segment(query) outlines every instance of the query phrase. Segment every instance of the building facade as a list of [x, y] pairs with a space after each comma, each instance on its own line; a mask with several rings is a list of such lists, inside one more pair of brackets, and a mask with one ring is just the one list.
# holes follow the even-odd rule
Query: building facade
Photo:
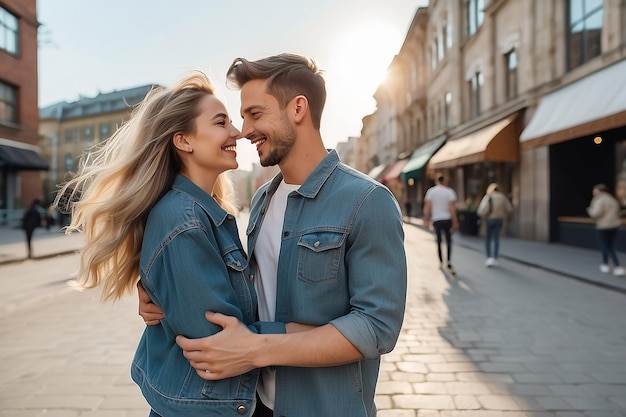
[[[435, 171], [447, 175], [458, 194], [461, 215], [471, 217], [488, 184], [495, 181], [514, 203], [515, 211], [507, 229], [508, 234], [526, 239], [594, 247], [593, 224], [586, 214], [593, 184], [606, 183], [626, 207], [626, 25], [626, 0], [432, 0], [428, 7], [418, 9], [401, 50], [390, 65], [388, 78], [381, 87], [387, 94], [377, 96], [378, 110], [388, 120], [397, 120], [396, 159], [401, 160], [409, 150], [412, 154], [400, 170], [399, 178], [405, 193], [394, 192], [401, 203], [403, 198], [418, 207]], [[372, 147], [378, 137], [368, 137], [368, 147]]]
[[72, 172], [76, 172], [81, 157], [86, 149], [105, 140], [113, 134], [122, 123], [129, 119], [133, 107], [144, 99], [146, 95], [154, 85], [145, 85], [125, 90], [98, 94], [95, 98], [83, 97], [73, 103], [61, 102], [40, 109], [39, 114], [40, 123], [39, 127], [40, 141], [43, 156], [49, 164], [50, 168], [43, 182], [43, 189], [47, 200], [52, 200], [58, 187]]
[[36, 0], [0, 0], [0, 225], [14, 225], [19, 223], [22, 210], [37, 198], [43, 198], [41, 184], [41, 172], [48, 168], [46, 161], [39, 156], [38, 139], [38, 84], [37, 61], [37, 39]]
[[[540, 5], [535, 15], [534, 24], [538, 34], [533, 43], [537, 49], [535, 57], [545, 57], [529, 67], [531, 82], [524, 130], [520, 138], [522, 157], [521, 196], [522, 226], [520, 230], [521, 237], [562, 243], [585, 247], [595, 247], [594, 226], [586, 211], [594, 184], [605, 183], [626, 208], [625, 163], [624, 149], [626, 142], [626, 0], [571, 1], [564, 0]], [[626, 238], [622, 230], [618, 238], [618, 248], [626, 251]]]

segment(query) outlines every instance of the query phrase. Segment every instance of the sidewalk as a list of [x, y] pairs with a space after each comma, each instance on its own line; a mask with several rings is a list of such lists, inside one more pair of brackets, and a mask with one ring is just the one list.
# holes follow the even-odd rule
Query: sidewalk
[[[621, 292], [626, 293], [626, 277], [616, 277], [611, 274], [605, 274], [599, 271], [600, 259], [600, 250], [593, 250], [553, 243], [544, 243], [507, 237], [500, 237], [500, 257], [504, 258], [542, 269], [598, 286]], [[457, 245], [480, 252], [484, 257], [484, 238], [479, 236], [468, 236], [456, 232], [453, 236], [453, 245]], [[404, 223], [425, 230], [421, 218], [411, 218], [409, 223]], [[618, 253], [621, 265], [626, 265], [626, 255]]]
[[[82, 237], [78, 232], [67, 236], [59, 227], [52, 227], [48, 230], [44, 228], [36, 228], [32, 240], [32, 250], [34, 260], [72, 253], [79, 249], [82, 242]], [[24, 230], [18, 228], [0, 227], [0, 265], [11, 263], [20, 262], [27, 259], [27, 250]]]
[[[501, 237], [500, 256], [504, 258], [539, 268], [595, 285], [621, 292], [626, 293], [626, 277], [616, 277], [610, 274], [604, 274], [599, 271], [600, 256], [599, 251], [552, 243], [544, 243], [506, 237]], [[36, 229], [33, 241], [33, 251], [35, 260], [63, 254], [73, 253], [79, 249], [82, 241], [81, 235], [77, 233], [67, 236], [58, 228], [47, 229]], [[24, 233], [21, 229], [4, 228], [0, 227], [0, 264], [20, 262], [26, 259], [26, 247]], [[454, 233], [453, 243], [484, 254], [484, 241], [482, 237], [461, 235], [460, 233]], [[417, 227], [423, 229], [422, 220], [417, 218], [411, 218], [409, 222], [404, 224], [408, 227]], [[619, 254], [623, 264], [626, 265], [626, 255]]]

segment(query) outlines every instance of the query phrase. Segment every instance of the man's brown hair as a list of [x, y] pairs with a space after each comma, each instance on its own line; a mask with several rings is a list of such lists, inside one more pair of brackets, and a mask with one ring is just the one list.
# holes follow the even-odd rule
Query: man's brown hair
[[227, 72], [227, 78], [230, 85], [240, 88], [249, 81], [257, 79], [267, 80], [267, 92], [276, 98], [282, 110], [293, 98], [299, 95], [305, 96], [308, 101], [313, 124], [316, 129], [320, 129], [322, 112], [326, 101], [326, 94], [325, 81], [322, 76], [322, 72], [314, 61], [304, 56], [286, 53], [268, 57], [254, 61], [250, 61], [244, 58], [236, 58], [231, 65]]

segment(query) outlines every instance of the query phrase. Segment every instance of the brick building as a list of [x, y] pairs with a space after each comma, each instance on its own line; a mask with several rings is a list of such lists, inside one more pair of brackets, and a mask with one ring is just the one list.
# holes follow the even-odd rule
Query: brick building
[[47, 162], [40, 157], [38, 145], [38, 84], [37, 61], [37, 35], [36, 0], [0, 0], [0, 224], [16, 224], [21, 216], [21, 209], [28, 206], [36, 198], [43, 198], [41, 183], [41, 172], [48, 168]]

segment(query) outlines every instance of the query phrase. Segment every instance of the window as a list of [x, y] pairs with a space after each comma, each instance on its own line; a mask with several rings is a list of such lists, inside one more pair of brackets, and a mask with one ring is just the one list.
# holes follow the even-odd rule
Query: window
[[[437, 40], [437, 50], [438, 62], [442, 61], [444, 57], [444, 49], [445, 47], [444, 43], [445, 41], [444, 37], [438, 37]], [[442, 35], [446, 33], [444, 32], [443, 31]]]
[[72, 170], [74, 166], [74, 159], [72, 154], [70, 153], [66, 153], [65, 156], [65, 171], [69, 171], [68, 172]]
[[467, 21], [468, 35], [471, 36], [479, 29], [483, 22], [484, 18], [484, 0], [468, 0], [467, 5]]
[[13, 124], [18, 124], [17, 115], [17, 89], [10, 85], [4, 83], [0, 81], [0, 123]]
[[65, 139], [66, 143], [71, 143], [73, 139], [73, 131], [71, 128], [67, 128], [65, 132]]
[[470, 94], [469, 93], [470, 101], [469, 105], [470, 113], [469, 111], [470, 117], [476, 117], [480, 115], [481, 109], [481, 100], [480, 102], [481, 89], [483, 82], [483, 76], [481, 72], [476, 72], [475, 74], [469, 82], [469, 86]]
[[512, 49], [509, 53], [505, 54], [506, 70], [506, 96], [507, 100], [509, 100], [516, 97], [518, 93], [517, 76], [517, 61], [516, 50]]
[[17, 18], [2, 7], [0, 7], [0, 48], [16, 56], [18, 52], [18, 22]]
[[421, 118], [418, 118], [416, 123], [417, 141], [419, 143], [421, 143], [421, 139], [423, 135], [422, 128], [422, 122]]
[[568, 44], [568, 69], [573, 69], [583, 64], [593, 58], [601, 54], [601, 43], [603, 19], [603, 4], [602, 0], [569, 0], [568, 5], [568, 23], [569, 23], [567, 40]]
[[451, 92], [446, 92], [444, 101], [445, 105], [444, 110], [445, 124], [445, 128], [449, 128], [452, 126], [451, 119], [451, 112], [452, 96]]
[[435, 118], [436, 116], [435, 125], [435, 132], [438, 132], [440, 129], [441, 131], [442, 123], [442, 117], [441, 112], [442, 114], [441, 107], [441, 103], [438, 103], [436, 106], [436, 113]]
[[87, 126], [85, 129], [85, 138], [86, 144], [87, 146], [91, 146], [93, 142], [93, 135], [92, 128], [91, 126]]
[[453, 45], [453, 30], [452, 25], [451, 23], [447, 23], [445, 27], [446, 35], [446, 49], [451, 49]]
[[109, 124], [102, 123], [104, 124], [100, 124], [100, 140], [104, 140], [108, 138], [110, 133], [109, 128]]
[[446, 20], [444, 20], [443, 23], [441, 36], [442, 40], [442, 48], [446, 50], [450, 48], [449, 43], [448, 37], [449, 33], [448, 28], [448, 24]]
[[433, 70], [436, 69], [438, 63], [437, 60], [438, 53], [437, 50], [437, 41], [436, 37], [431, 46], [431, 67]]

